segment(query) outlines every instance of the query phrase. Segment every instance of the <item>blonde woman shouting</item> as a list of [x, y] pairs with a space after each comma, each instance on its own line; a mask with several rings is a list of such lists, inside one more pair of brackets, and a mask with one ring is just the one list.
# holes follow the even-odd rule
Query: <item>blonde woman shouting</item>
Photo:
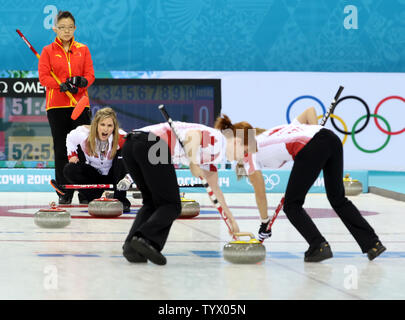
[[[107, 107], [97, 111], [90, 125], [83, 125], [73, 130], [67, 135], [66, 144], [69, 163], [64, 168], [63, 172], [66, 179], [73, 184], [112, 184], [116, 185], [126, 174], [125, 169], [121, 155], [120, 155], [126, 133], [124, 130], [120, 129], [116, 115], [113, 109]], [[119, 191], [114, 189], [114, 197], [123, 203], [124, 212], [130, 212], [130, 202], [126, 197], [126, 191]], [[94, 189], [81, 191], [88, 202], [100, 197], [105, 190], [99, 189]], [[85, 159], [80, 160], [78, 150], [79, 145], [83, 152]]]

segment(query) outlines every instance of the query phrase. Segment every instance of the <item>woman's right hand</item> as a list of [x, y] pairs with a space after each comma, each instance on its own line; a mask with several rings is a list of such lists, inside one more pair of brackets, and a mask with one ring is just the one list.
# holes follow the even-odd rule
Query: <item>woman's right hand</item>
[[76, 156], [74, 156], [69, 159], [69, 163], [78, 163], [79, 162], [79, 158]]
[[231, 219], [229, 219], [231, 229], [229, 233], [232, 237], [235, 233], [239, 233], [240, 231], [239, 227], [235, 219], [233, 218]]

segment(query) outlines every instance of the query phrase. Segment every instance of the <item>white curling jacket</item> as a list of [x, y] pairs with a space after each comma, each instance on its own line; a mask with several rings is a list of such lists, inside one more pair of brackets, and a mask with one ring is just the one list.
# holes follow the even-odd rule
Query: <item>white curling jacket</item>
[[[73, 130], [67, 135], [66, 142], [68, 160], [74, 156], [78, 156], [77, 151], [79, 144], [86, 158], [86, 163], [97, 169], [102, 175], [107, 175], [112, 165], [113, 159], [109, 158], [111, 154], [112, 150], [112, 145], [113, 135], [109, 135], [107, 153], [105, 157], [101, 156], [100, 152], [95, 156], [90, 156], [87, 151], [87, 147], [86, 146], [90, 131], [89, 126], [83, 125]], [[118, 150], [122, 147], [125, 141], [125, 137], [126, 133], [123, 129], [119, 129], [119, 137]]]

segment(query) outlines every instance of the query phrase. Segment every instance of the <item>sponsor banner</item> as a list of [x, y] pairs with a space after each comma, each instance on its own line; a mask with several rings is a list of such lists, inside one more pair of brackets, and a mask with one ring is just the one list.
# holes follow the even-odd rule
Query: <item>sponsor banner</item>
[[[50, 186], [49, 181], [54, 178], [54, 169], [0, 169], [0, 192], [50, 192], [55, 190]], [[224, 193], [249, 193], [253, 192], [253, 188], [246, 177], [238, 181], [233, 170], [228, 170], [224, 169], [218, 171], [219, 176], [218, 183]], [[290, 171], [286, 170], [280, 170], [274, 171], [266, 170], [262, 172], [263, 174], [267, 193], [284, 193], [288, 182]], [[176, 170], [178, 183], [190, 185], [195, 184], [201, 184], [200, 179], [192, 176], [189, 170], [180, 169]], [[363, 185], [363, 192], [368, 192], [368, 171], [347, 171], [353, 179], [359, 180]], [[324, 193], [325, 189], [323, 176], [321, 174], [310, 189], [309, 193]], [[205, 188], [180, 188], [181, 192], [193, 193], [200, 192], [205, 192]]]
[[16, 79], [12, 78], [6, 79], [8, 78], [2, 78], [0, 81], [0, 96], [17, 97], [45, 97], [46, 89], [40, 83], [38, 78], [20, 78]]
[[0, 192], [41, 192], [54, 191], [54, 189], [50, 186], [49, 181], [54, 178], [54, 169], [0, 169]]

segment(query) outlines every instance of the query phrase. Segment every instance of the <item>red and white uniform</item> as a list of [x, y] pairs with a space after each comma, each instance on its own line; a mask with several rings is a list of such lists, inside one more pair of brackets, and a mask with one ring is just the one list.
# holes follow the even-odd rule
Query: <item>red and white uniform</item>
[[296, 118], [289, 125], [282, 125], [268, 130], [257, 136], [256, 137], [258, 152], [251, 154], [249, 153], [244, 159], [244, 167], [248, 175], [252, 174], [254, 171], [266, 168], [274, 169], [283, 166], [286, 162], [294, 160], [299, 151], [307, 144], [318, 131], [322, 129], [322, 126], [318, 125], [311, 125], [301, 124]]
[[[186, 133], [193, 130], [200, 130], [202, 135], [198, 152], [199, 167], [208, 171], [217, 171], [217, 165], [226, 161], [225, 155], [226, 145], [226, 139], [219, 130], [201, 124], [180, 122], [175, 121], [173, 124], [181, 140], [186, 142]], [[171, 152], [172, 160], [174, 164], [178, 164], [189, 165], [190, 162], [186, 156], [184, 151], [170, 127], [169, 123], [161, 123], [159, 124], [153, 125], [138, 129], [136, 131], [150, 132], [164, 140], [168, 145]]]
[[[77, 151], [78, 147], [76, 146], [80, 145], [86, 159], [86, 163], [97, 169], [102, 175], [107, 175], [112, 165], [113, 159], [109, 159], [112, 150], [112, 146], [113, 134], [108, 139], [108, 147], [107, 151], [106, 156], [101, 156], [100, 152], [95, 156], [89, 156], [86, 145], [88, 137], [89, 137], [90, 129], [88, 126], [83, 125], [76, 128], [69, 133], [66, 138], [66, 144], [68, 159], [72, 158], [74, 156], [78, 157]], [[125, 137], [126, 133], [123, 129], [119, 129], [119, 135], [118, 150], [122, 147], [125, 141]]]

